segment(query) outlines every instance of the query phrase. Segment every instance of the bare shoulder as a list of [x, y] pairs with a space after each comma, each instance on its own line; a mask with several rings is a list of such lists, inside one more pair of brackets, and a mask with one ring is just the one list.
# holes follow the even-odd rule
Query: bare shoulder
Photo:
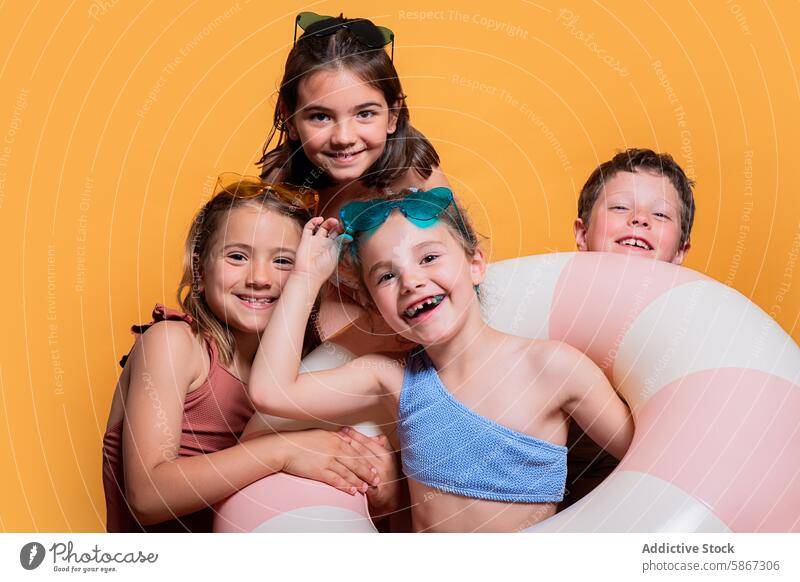
[[539, 379], [557, 393], [557, 401], [563, 404], [576, 400], [580, 400], [585, 393], [594, 386], [606, 385], [608, 381], [598, 366], [581, 351], [563, 342], [552, 340], [533, 340], [530, 351], [529, 362]]
[[201, 345], [199, 338], [196, 337], [190, 325], [182, 321], [169, 321], [160, 321], [150, 326], [147, 330], [141, 337], [141, 343], [159, 344], [159, 347], [165, 347], [170, 350], [181, 351], [190, 350], [197, 346]]
[[207, 372], [208, 364], [208, 356], [203, 340], [196, 335], [187, 323], [180, 321], [162, 321], [154, 324], [138, 339], [130, 356], [130, 364], [140, 369], [145, 368], [149, 371], [164, 372], [169, 372], [178, 380], [188, 380], [191, 384]]
[[579, 350], [564, 342], [553, 340], [533, 340], [531, 355], [538, 369], [542, 369], [548, 377], [557, 376], [561, 380], [571, 376], [585, 376], [585, 374], [602, 374], [602, 372], [592, 360]]

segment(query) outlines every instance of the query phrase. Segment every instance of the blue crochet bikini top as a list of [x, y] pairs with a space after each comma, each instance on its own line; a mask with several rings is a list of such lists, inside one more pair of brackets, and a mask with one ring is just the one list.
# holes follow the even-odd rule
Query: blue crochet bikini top
[[511, 430], [476, 413], [455, 399], [442, 383], [430, 359], [422, 348], [417, 348], [408, 356], [399, 403], [398, 431], [401, 445], [403, 471], [406, 476], [428, 486], [466, 497], [507, 502], [557, 502], [563, 499], [566, 476], [566, 462], [567, 448]]

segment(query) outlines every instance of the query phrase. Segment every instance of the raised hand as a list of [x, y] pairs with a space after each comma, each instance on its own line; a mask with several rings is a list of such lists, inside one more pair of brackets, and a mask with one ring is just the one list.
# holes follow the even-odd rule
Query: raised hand
[[337, 265], [341, 243], [339, 236], [342, 230], [338, 220], [333, 218], [314, 217], [305, 225], [295, 259], [294, 273], [306, 275], [321, 283], [327, 279], [334, 271]]

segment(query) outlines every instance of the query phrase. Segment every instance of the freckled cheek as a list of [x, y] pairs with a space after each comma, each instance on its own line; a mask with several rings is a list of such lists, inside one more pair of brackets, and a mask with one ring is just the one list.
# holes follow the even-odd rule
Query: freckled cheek
[[666, 253], [665, 260], [672, 260], [672, 257], [677, 253], [681, 238], [680, 232], [674, 232], [672, 229], [661, 231], [661, 239], [659, 242], [659, 248], [663, 250]]
[[589, 240], [596, 246], [599, 247], [603, 246], [607, 247], [613, 244], [617, 232], [626, 225], [624, 217], [603, 214], [603, 215], [596, 217], [600, 220], [593, 226], [597, 226]]
[[660, 229], [658, 236], [659, 246], [665, 247], [665, 249], [670, 251], [677, 250], [680, 239], [680, 232], [671, 227], [667, 227]]
[[591, 225], [586, 240], [589, 250], [595, 251], [604, 249], [606, 247], [611, 236], [609, 225], [604, 219], [601, 219]]

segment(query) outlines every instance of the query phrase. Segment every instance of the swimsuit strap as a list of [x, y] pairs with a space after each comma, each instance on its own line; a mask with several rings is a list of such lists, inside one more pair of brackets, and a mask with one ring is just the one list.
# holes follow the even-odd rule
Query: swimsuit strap
[[[152, 319], [148, 324], [131, 325], [131, 331], [137, 338], [142, 335], [151, 327], [155, 324], [162, 321], [182, 321], [188, 324], [195, 331], [197, 328], [194, 318], [190, 315], [182, 311], [165, 306], [161, 304], [156, 304], [152, 312]], [[208, 351], [210, 359], [209, 374], [219, 362], [218, 355], [218, 348], [215, 342], [209, 333], [203, 332], [201, 335]], [[123, 369], [130, 354], [130, 352], [121, 358], [119, 364]]]

